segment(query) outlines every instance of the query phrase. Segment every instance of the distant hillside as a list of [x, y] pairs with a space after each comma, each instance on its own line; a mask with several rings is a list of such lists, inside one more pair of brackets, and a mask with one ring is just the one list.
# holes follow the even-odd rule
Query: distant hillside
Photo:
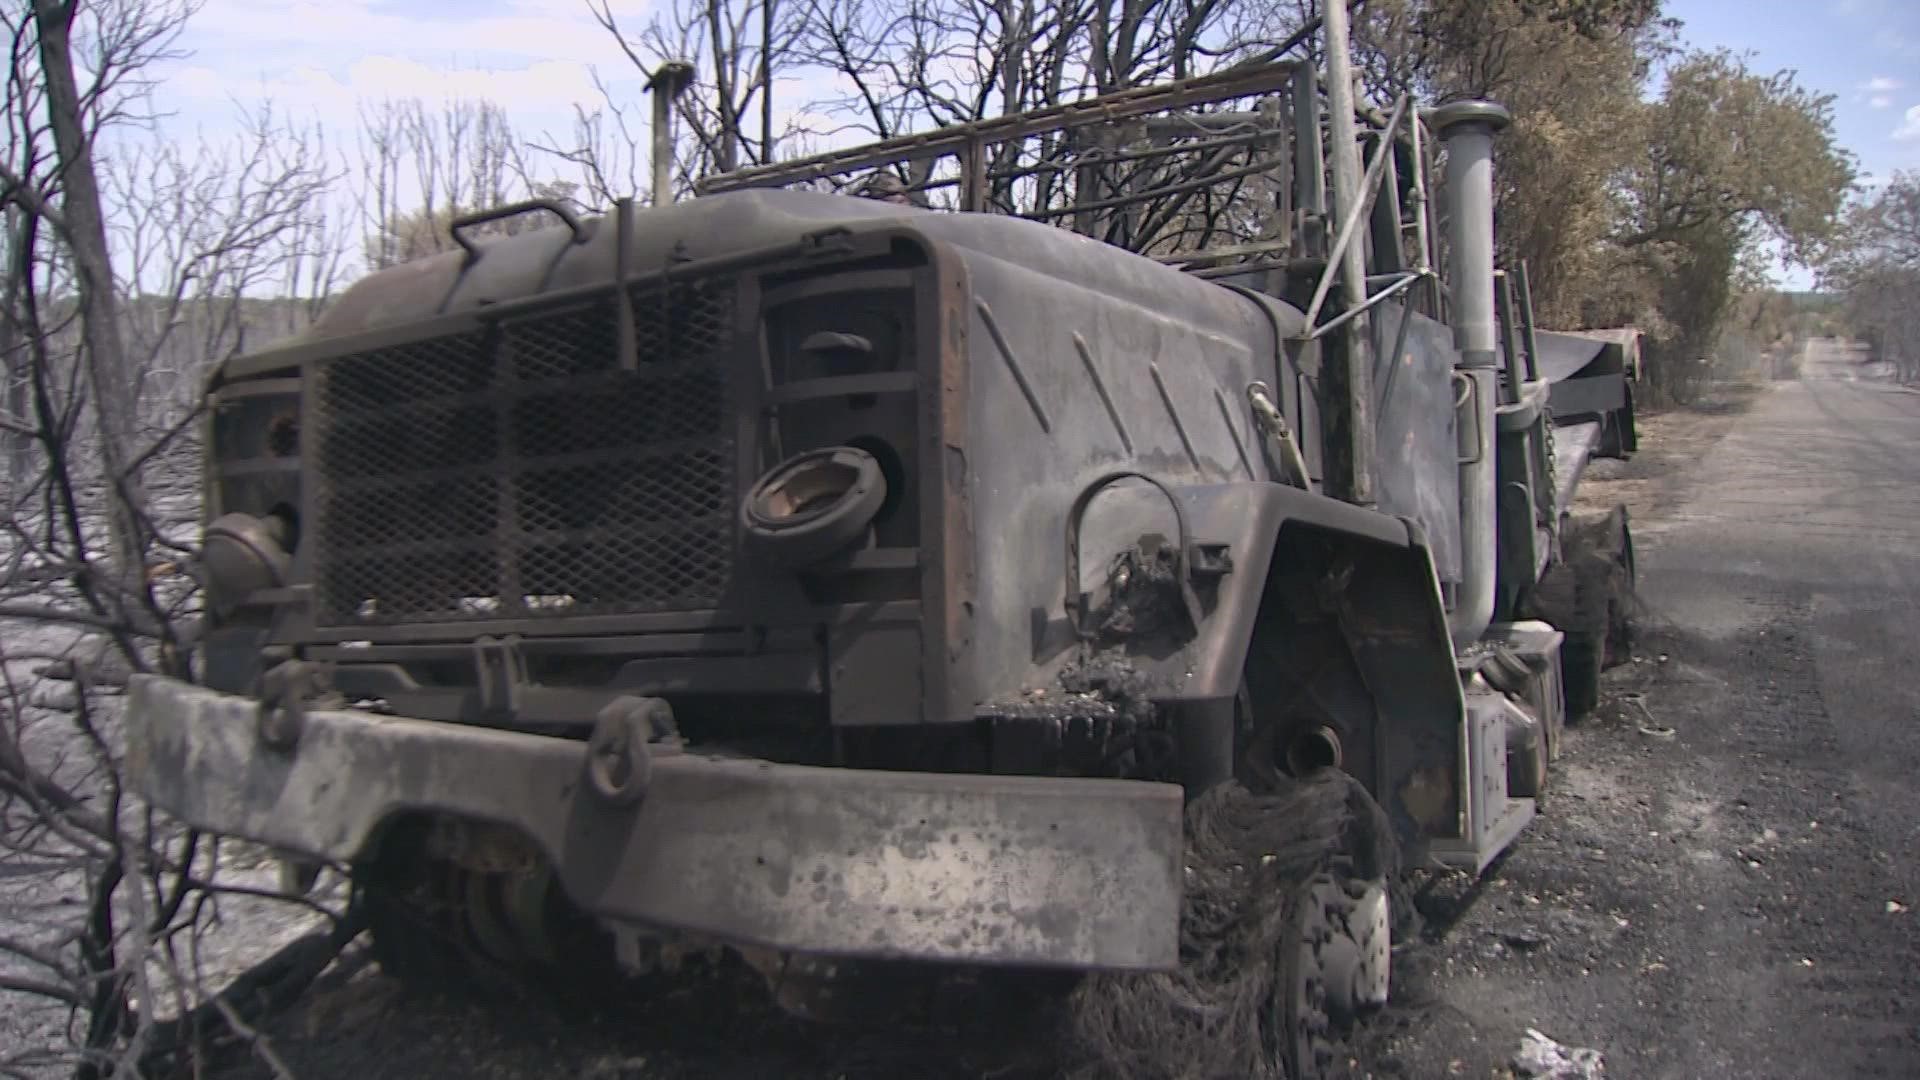
[[1779, 294], [1791, 302], [1797, 312], [1825, 313], [1837, 310], [1842, 303], [1842, 299], [1838, 294], [1818, 291], [1788, 291], [1782, 290]]

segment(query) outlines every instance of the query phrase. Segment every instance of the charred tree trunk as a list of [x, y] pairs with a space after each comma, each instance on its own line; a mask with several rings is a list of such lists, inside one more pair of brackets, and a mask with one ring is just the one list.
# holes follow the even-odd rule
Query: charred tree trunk
[[8, 205], [4, 218], [9, 271], [4, 300], [0, 300], [0, 353], [6, 385], [4, 408], [11, 419], [22, 425], [21, 430], [10, 430], [3, 435], [6, 451], [9, 499], [17, 506], [31, 482], [34, 444], [33, 435], [26, 429], [31, 412], [26, 354], [15, 315], [21, 272], [16, 268], [26, 262], [17, 257], [25, 246], [24, 215], [17, 206]]
[[137, 390], [127, 363], [98, 180], [74, 70], [70, 38], [77, 0], [37, 0], [34, 10], [49, 126], [53, 134], [61, 181], [61, 206], [78, 289], [86, 383], [95, 406], [102, 467], [105, 471], [113, 572], [122, 583], [139, 581], [145, 544], [144, 529], [146, 497], [140, 468], [129, 460], [128, 446], [136, 431]]

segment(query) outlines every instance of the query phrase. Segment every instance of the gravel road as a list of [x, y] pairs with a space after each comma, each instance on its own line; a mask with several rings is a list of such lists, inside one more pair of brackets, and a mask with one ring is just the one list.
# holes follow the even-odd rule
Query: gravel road
[[1604, 715], [1573, 732], [1541, 820], [1485, 881], [1441, 939], [1410, 950], [1398, 1006], [1377, 1026], [1368, 1057], [1376, 1074], [1500, 1076], [1527, 1027], [1606, 1053], [1608, 1075], [1638, 1078], [1920, 1076], [1920, 880], [1914, 840], [1920, 828], [1920, 686], [1909, 667], [1920, 575], [1920, 491], [1911, 472], [1920, 454], [1920, 394], [1861, 378], [1852, 353], [1818, 341], [1809, 348], [1804, 379], [1763, 388], [1748, 414], [1671, 476], [1656, 508], [1635, 520], [1644, 613], [1639, 662], [1614, 671]]
[[[1846, 350], [1815, 342], [1801, 380], [1720, 392], [1697, 409], [1649, 419], [1646, 451], [1591, 483], [1594, 498], [1623, 498], [1634, 509], [1644, 606], [1638, 661], [1611, 672], [1602, 715], [1573, 731], [1540, 820], [1479, 883], [1430, 896], [1428, 933], [1401, 948], [1394, 1003], [1360, 1039], [1357, 1071], [1372, 1076], [1503, 1076], [1526, 1028], [1603, 1052], [1615, 1078], [1920, 1076], [1920, 870], [1914, 843], [1920, 817], [1920, 682], [1904, 676], [1920, 569], [1920, 491], [1909, 474], [1920, 454], [1920, 395], [1867, 379]], [[693, 981], [590, 1022], [527, 1001], [407, 996], [353, 952], [302, 1007], [269, 1028], [275, 1058], [294, 1076], [370, 1080], [380, 1077], [829, 1078], [1021, 1076], [1015, 1047], [978, 1033], [913, 1039], [799, 1027], [725, 982]], [[233, 1068], [232, 1076], [273, 1076], [259, 1058]]]

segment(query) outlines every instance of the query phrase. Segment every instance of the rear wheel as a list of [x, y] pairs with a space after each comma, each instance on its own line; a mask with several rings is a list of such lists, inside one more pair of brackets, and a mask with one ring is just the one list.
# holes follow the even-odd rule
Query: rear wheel
[[1609, 593], [1606, 666], [1611, 667], [1627, 661], [1631, 656], [1633, 633], [1633, 605], [1637, 592], [1637, 570], [1629, 520], [1622, 507], [1609, 525], [1610, 545], [1605, 554], [1611, 566], [1611, 573], [1617, 584]]
[[1565, 635], [1561, 648], [1563, 696], [1568, 721], [1587, 718], [1597, 708], [1603, 671], [1629, 658], [1632, 638], [1632, 607], [1635, 597], [1635, 567], [1631, 536], [1624, 507], [1607, 514], [1568, 523], [1563, 532], [1563, 560], [1550, 568], [1534, 589], [1526, 607], [1530, 616], [1547, 620]]
[[1567, 631], [1561, 650], [1564, 705], [1568, 721], [1586, 720], [1597, 710], [1601, 689], [1601, 679], [1605, 644], [1603, 635], [1589, 627]]

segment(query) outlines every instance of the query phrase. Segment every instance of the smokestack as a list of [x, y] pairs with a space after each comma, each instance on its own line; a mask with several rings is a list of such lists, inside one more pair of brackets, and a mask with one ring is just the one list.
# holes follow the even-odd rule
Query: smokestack
[[1451, 250], [1449, 262], [1452, 324], [1464, 367], [1493, 367], [1497, 340], [1494, 285], [1492, 137], [1512, 122], [1506, 108], [1488, 101], [1462, 101], [1432, 110], [1428, 120], [1447, 150], [1444, 192], [1449, 211]]
[[1492, 140], [1512, 120], [1506, 108], [1488, 101], [1462, 101], [1433, 110], [1428, 120], [1445, 146], [1447, 158], [1444, 187], [1450, 243], [1449, 272], [1450, 314], [1459, 361], [1455, 379], [1464, 384], [1455, 418], [1463, 450], [1459, 473], [1460, 527], [1462, 546], [1462, 579], [1449, 623], [1456, 650], [1474, 644], [1484, 633], [1493, 616], [1497, 552], [1496, 398], [1497, 332], [1494, 285]]
[[671, 189], [672, 166], [674, 162], [672, 112], [673, 103], [692, 81], [695, 69], [691, 63], [683, 60], [668, 60], [661, 64], [651, 76], [645, 88], [654, 94], [652, 113], [652, 206], [664, 206], [672, 202]]

